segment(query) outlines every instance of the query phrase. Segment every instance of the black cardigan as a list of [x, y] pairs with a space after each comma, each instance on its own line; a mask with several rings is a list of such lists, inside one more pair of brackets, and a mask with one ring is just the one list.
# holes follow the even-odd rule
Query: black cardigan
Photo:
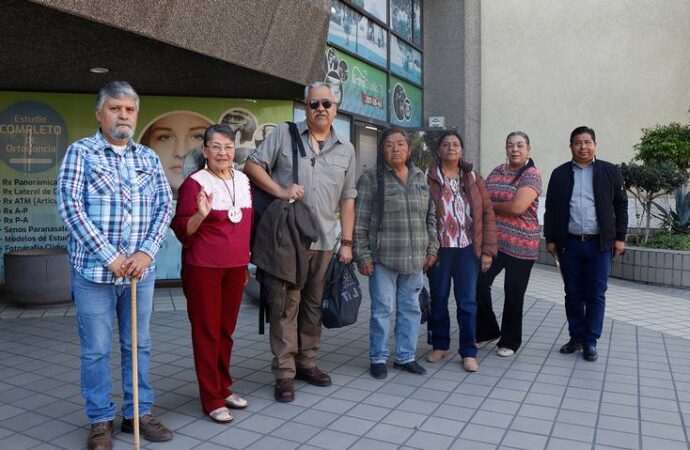
[[[628, 201], [621, 172], [616, 165], [596, 158], [593, 164], [593, 186], [597, 220], [600, 232], [600, 247], [602, 251], [612, 248], [615, 240], [624, 241], [626, 236], [628, 219], [627, 208]], [[567, 237], [570, 214], [570, 201], [572, 194], [574, 182], [574, 177], [572, 168], [573, 162], [569, 161], [554, 169], [550, 178], [546, 196], [544, 220], [544, 236], [547, 243], [555, 243], [558, 248], [562, 247]]]

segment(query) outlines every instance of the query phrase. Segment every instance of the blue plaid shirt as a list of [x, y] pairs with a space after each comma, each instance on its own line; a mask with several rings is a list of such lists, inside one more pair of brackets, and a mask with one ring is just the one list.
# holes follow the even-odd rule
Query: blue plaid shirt
[[[143, 251], [153, 259], [164, 239], [172, 216], [172, 194], [159, 159], [153, 150], [130, 140], [123, 155], [118, 155], [99, 131], [93, 136], [82, 139], [74, 143], [68, 148], [57, 178], [57, 196], [59, 212], [70, 232], [68, 247], [72, 267], [85, 278], [98, 283], [127, 283], [125, 278], [116, 279], [107, 267], [120, 255], [129, 256], [138, 251]], [[155, 270], [153, 263], [141, 276]]]

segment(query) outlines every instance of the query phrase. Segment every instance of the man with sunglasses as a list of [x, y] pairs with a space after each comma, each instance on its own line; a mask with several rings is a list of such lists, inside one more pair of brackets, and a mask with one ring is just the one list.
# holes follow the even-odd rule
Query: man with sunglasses
[[[293, 183], [292, 160], [292, 140], [287, 123], [279, 125], [248, 158], [245, 164], [245, 173], [259, 188], [280, 199], [304, 202], [312, 212], [317, 226], [318, 240], [312, 244], [308, 254], [308, 281], [301, 290], [289, 290], [283, 311], [272, 311], [270, 318], [270, 343], [273, 354], [272, 370], [276, 379], [275, 398], [281, 402], [292, 402], [295, 397], [293, 379], [297, 378], [315, 386], [331, 386], [331, 378], [317, 368], [316, 360], [320, 346], [321, 326], [321, 302], [325, 273], [337, 242], [337, 234], [342, 230], [339, 253], [341, 261], [348, 263], [352, 260], [352, 241], [354, 221], [355, 177], [355, 156], [352, 144], [337, 134], [332, 124], [338, 112], [331, 86], [322, 82], [315, 82], [305, 88], [306, 121], [298, 123], [297, 127], [307, 155], [298, 159], [299, 184]], [[338, 209], [340, 214], [338, 227]]]

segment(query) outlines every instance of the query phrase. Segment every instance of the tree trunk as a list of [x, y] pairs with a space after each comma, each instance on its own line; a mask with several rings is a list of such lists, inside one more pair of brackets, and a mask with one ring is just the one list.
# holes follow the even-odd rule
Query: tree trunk
[[649, 233], [651, 222], [651, 209], [652, 203], [651, 201], [647, 201], [644, 206], [644, 213], [646, 218], [645, 233], [644, 231], [643, 242], [641, 243], [646, 244], [647, 242], [649, 237]]

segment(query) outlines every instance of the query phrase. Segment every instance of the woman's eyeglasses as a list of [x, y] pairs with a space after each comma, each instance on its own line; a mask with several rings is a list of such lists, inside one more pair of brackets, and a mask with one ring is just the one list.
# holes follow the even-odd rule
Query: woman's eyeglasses
[[219, 145], [215, 145], [213, 144], [209, 146], [207, 146], [211, 151], [214, 154], [219, 154], [222, 152], [229, 154], [233, 151], [234, 147], [230, 145], [223, 147]]
[[314, 110], [318, 109], [319, 105], [322, 105], [325, 109], [329, 109], [333, 104], [330, 100], [326, 99], [322, 99], [320, 100], [317, 99], [309, 101], [308, 105], [309, 105], [310, 109]]

